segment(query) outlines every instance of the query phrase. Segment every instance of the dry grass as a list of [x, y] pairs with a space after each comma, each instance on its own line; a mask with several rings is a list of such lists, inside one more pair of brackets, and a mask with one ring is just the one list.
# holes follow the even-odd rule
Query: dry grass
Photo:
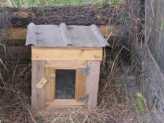
[[[100, 85], [98, 97], [99, 103], [97, 109], [91, 110], [87, 110], [79, 108], [64, 109], [60, 110], [54, 111], [54, 115], [51, 115], [46, 112], [41, 112], [36, 115], [32, 114], [30, 106], [30, 98], [31, 92], [30, 94], [31, 86], [31, 63], [26, 64], [10, 63], [1, 59], [0, 60], [0, 96], [1, 94], [0, 103], [0, 119], [6, 123], [65, 123], [137, 123], [136, 117], [136, 113], [131, 109], [129, 102], [126, 88], [124, 86], [124, 82], [121, 77], [125, 74], [122, 71], [121, 66], [125, 61], [122, 60], [122, 55], [128, 59], [130, 57], [124, 53], [125, 49], [120, 42], [120, 39], [116, 39], [111, 43], [111, 47], [106, 50], [106, 57], [105, 57], [102, 65]], [[117, 6], [113, 12], [117, 13], [119, 8]], [[121, 23], [125, 25], [127, 21], [124, 17], [124, 22]], [[111, 41], [112, 38], [109, 35], [108, 39]], [[131, 70], [126, 73], [127, 75]], [[112, 14], [115, 15], [117, 14]]]
[[34, 7], [39, 6], [50, 6], [54, 5], [57, 6], [72, 5], [78, 6], [79, 5], [97, 4], [100, 5], [106, 4], [110, 4], [114, 5], [117, 4], [121, 4], [123, 0], [1, 0], [0, 2], [0, 6], [4, 6], [19, 7], [32, 7], [36, 6]]
[[[116, 50], [116, 46], [113, 46], [114, 49], [109, 49], [112, 54], [115, 54], [115, 56], [111, 55], [107, 55], [102, 65], [100, 86], [99, 93], [99, 105], [96, 109], [92, 110], [88, 110], [79, 108], [64, 109], [55, 111], [51, 115], [46, 112], [41, 112], [34, 116], [31, 111], [30, 104], [30, 92], [31, 64], [19, 64], [15, 63], [9, 64], [1, 60], [0, 64], [1, 68], [0, 75], [0, 91], [1, 95], [0, 104], [0, 119], [8, 123], [12, 122], [17, 123], [121, 123], [125, 122], [128, 123], [134, 123], [135, 119], [135, 113], [131, 111], [130, 107], [128, 105], [127, 95], [125, 95], [123, 87], [121, 83], [120, 72], [120, 55], [123, 49]], [[105, 52], [109, 52], [108, 50]]]

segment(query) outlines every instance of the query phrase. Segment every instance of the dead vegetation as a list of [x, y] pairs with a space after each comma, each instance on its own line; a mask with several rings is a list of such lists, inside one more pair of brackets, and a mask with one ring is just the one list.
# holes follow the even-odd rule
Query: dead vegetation
[[[0, 116], [1, 120], [7, 123], [13, 122], [18, 123], [70, 123], [120, 123], [118, 122], [134, 123], [135, 119], [135, 112], [132, 111], [128, 105], [128, 100], [127, 96], [124, 90], [125, 90], [122, 83], [120, 71], [120, 60], [123, 49], [122, 48], [117, 51], [114, 45], [112, 50], [112, 48], [106, 50], [111, 53], [110, 56], [107, 56], [107, 59], [104, 59], [104, 63], [102, 65], [102, 72], [100, 84], [101, 83], [99, 94], [99, 105], [97, 109], [93, 110], [86, 110], [79, 108], [63, 109], [59, 110], [53, 112], [54, 115], [47, 114], [47, 112], [41, 112], [36, 115], [33, 115], [30, 108], [30, 87], [31, 67], [30, 63], [28, 64], [21, 64], [15, 63], [7, 64], [7, 62], [1, 61], [1, 84], [0, 91], [1, 95], [0, 106], [0, 112], [2, 112]], [[115, 54], [115, 56], [111, 55], [111, 54]], [[64, 113], [63, 112], [64, 109]]]
[[[41, 112], [36, 115], [32, 114], [30, 106], [31, 84], [31, 65], [30, 61], [23, 63], [19, 60], [19, 56], [16, 57], [16, 62], [5, 59], [0, 59], [0, 93], [1, 97], [0, 102], [0, 120], [5, 123], [66, 123], [137, 123], [136, 114], [130, 101], [128, 97], [126, 83], [124, 77], [129, 76], [133, 71], [134, 66], [130, 66], [130, 62], [131, 55], [129, 55], [130, 51], [129, 47], [126, 42], [126, 40], [122, 41], [126, 37], [120, 37], [115, 39], [114, 37], [109, 36], [108, 39], [111, 45], [110, 48], [106, 48], [104, 60], [102, 64], [100, 84], [99, 93], [99, 104], [97, 109], [91, 110], [86, 110], [79, 108], [64, 109], [55, 111], [53, 116], [48, 114], [45, 112]], [[121, 13], [124, 13], [125, 16], [119, 18], [122, 25], [125, 27], [129, 26], [129, 18], [126, 16], [127, 10], [126, 7]], [[112, 10], [114, 18], [118, 18], [117, 14], [120, 16], [120, 12], [117, 6]], [[3, 47], [4, 53], [3, 55], [5, 56], [5, 47]], [[4, 42], [5, 38], [1, 38], [1, 41]], [[127, 67], [122, 68], [126, 65]]]

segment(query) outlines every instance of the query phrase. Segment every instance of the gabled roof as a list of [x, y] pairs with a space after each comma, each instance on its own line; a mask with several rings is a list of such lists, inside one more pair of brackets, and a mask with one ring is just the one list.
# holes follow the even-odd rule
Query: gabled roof
[[86, 26], [67, 25], [64, 23], [59, 24], [61, 25], [36, 25], [32, 23], [28, 25], [26, 45], [33, 45], [36, 47], [78, 47], [89, 48], [104, 47], [108, 45], [107, 41], [104, 38], [96, 25]]

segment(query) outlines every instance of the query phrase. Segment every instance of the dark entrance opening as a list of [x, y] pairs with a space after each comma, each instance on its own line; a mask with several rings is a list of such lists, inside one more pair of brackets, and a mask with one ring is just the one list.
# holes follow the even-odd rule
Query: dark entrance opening
[[57, 69], [56, 72], [56, 79], [55, 83], [56, 81], [55, 86], [56, 86], [55, 93], [55, 98], [58, 99], [74, 99], [75, 97], [75, 76], [76, 72], [75, 70], [71, 70]]

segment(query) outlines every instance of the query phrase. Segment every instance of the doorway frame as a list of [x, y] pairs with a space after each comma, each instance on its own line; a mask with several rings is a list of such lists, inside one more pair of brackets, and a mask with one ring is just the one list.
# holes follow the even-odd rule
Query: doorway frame
[[[77, 86], [76, 88], [77, 80], [77, 76], [76, 78], [77, 70], [77, 69], [55, 69], [54, 72], [55, 76], [54, 80], [55, 78], [54, 82], [55, 82], [54, 86], [55, 84], [54, 95], [54, 99], [57, 100], [75, 100], [76, 98], [76, 92]], [[56, 75], [57, 77], [57, 71], [59, 70], [60, 71], [61, 70], [66, 72], [68, 70], [75, 71], [72, 73], [74, 73], [73, 77], [74, 76], [73, 82], [74, 81], [73, 85], [74, 83], [73, 91], [74, 89], [74, 93], [73, 96], [74, 94], [73, 98], [67, 99], [68, 98], [63, 99], [57, 98], [56, 92], [57, 88], [56, 90], [57, 85], [56, 87], [57, 81], [56, 77], [57, 79]]]
[[[75, 62], [68, 62], [68, 64], [64, 64], [61, 62], [57, 64], [56, 64], [52, 62], [45, 65], [45, 77], [47, 81], [47, 87], [46, 85], [47, 94], [46, 92], [49, 101], [54, 103], [55, 106], [75, 106], [84, 105], [84, 103], [78, 99], [85, 94], [83, 93], [86, 93], [86, 82], [82, 84], [83, 78], [86, 78], [79, 75], [79, 73], [80, 69], [84, 69], [87, 65], [86, 62], [84, 62], [80, 61], [79, 64], [70, 64]], [[57, 69], [70, 70], [75, 70], [75, 98], [73, 99], [55, 99], [55, 95], [56, 87], [55, 83], [56, 79], [56, 71]]]

